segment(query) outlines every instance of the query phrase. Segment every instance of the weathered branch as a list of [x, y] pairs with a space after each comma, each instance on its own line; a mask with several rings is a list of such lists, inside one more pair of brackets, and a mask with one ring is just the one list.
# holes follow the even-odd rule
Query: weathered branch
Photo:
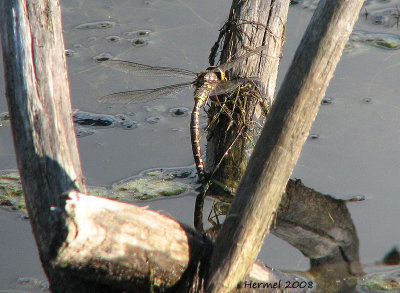
[[[212, 248], [212, 243], [210, 239], [171, 218], [146, 208], [76, 192], [71, 192], [65, 196], [65, 209], [58, 210], [60, 214], [65, 216], [68, 234], [59, 252], [52, 262], [54, 266], [71, 275], [79, 274], [82, 279], [90, 280], [99, 285], [130, 292], [148, 292], [151, 286], [158, 291], [177, 292], [187, 292], [196, 274], [199, 274], [198, 268], [208, 263]], [[286, 279], [293, 280], [293, 276], [253, 264], [248, 279], [266, 282], [273, 282]]]
[[27, 207], [42, 262], [47, 275], [53, 280], [65, 287], [81, 283], [71, 278], [66, 280], [52, 268], [51, 259], [56, 252], [55, 248], [63, 239], [64, 232], [61, 218], [50, 211], [51, 207], [61, 205], [57, 195], [72, 188], [85, 190], [74, 128], [71, 117], [71, 108], [61, 25], [60, 5], [56, 0], [40, 1], [9, 0], [11, 1], [0, 1], [0, 19], [7, 97], [18, 166], [20, 170]]
[[303, 38], [281, 88], [273, 105], [265, 126], [251, 158], [234, 200], [216, 242], [213, 253], [207, 286], [207, 292], [230, 292], [243, 277], [258, 254], [264, 239], [268, 232], [287, 182], [297, 160], [317, 112], [322, 98], [342, 53], [345, 44], [357, 19], [363, 0], [348, 1], [344, 0], [321, 0]]

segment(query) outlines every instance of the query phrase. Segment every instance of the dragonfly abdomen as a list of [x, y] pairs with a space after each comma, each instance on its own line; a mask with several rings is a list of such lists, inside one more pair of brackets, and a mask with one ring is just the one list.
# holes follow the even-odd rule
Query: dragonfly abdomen
[[200, 122], [199, 118], [200, 116], [200, 110], [207, 100], [210, 92], [213, 88], [211, 85], [206, 83], [200, 88], [196, 90], [194, 98], [194, 106], [191, 114], [190, 129], [192, 148], [195, 163], [198, 175], [200, 180], [204, 178], [205, 172], [204, 164], [202, 156], [200, 141], [200, 132], [199, 128]]

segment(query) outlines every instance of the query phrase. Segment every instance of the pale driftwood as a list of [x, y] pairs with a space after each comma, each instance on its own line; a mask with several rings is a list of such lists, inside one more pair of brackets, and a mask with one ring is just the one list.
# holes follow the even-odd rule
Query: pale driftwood
[[[212, 248], [212, 241], [201, 234], [169, 217], [146, 208], [73, 191], [65, 195], [65, 209], [56, 211], [65, 216], [68, 234], [56, 257], [52, 261], [53, 265], [70, 274], [79, 273], [82, 279], [92, 280], [99, 285], [103, 284], [108, 288], [123, 290], [130, 292], [147, 292], [152, 285], [156, 291], [187, 292], [187, 284], [191, 284], [199, 264], [208, 262]], [[253, 264], [249, 274], [247, 280], [266, 282], [275, 282], [281, 280], [293, 280], [295, 276]]]
[[268, 232], [288, 180], [301, 151], [319, 107], [322, 98], [339, 60], [346, 42], [357, 19], [363, 0], [321, 0], [303, 38], [271, 110], [265, 126], [251, 158], [249, 164], [214, 247], [209, 276], [207, 283], [207, 292], [230, 292], [244, 276], [258, 254], [264, 239]]
[[[94, 196], [71, 192], [68, 196], [65, 204], [66, 220], [68, 235], [53, 263], [57, 266], [67, 265], [68, 270], [79, 272], [86, 279], [91, 279], [97, 283], [132, 292], [145, 292], [149, 290], [150, 284], [159, 289], [165, 289], [176, 285], [189, 265], [190, 258], [197, 245], [197, 257], [201, 260], [202, 253], [198, 248], [205, 242], [201, 235], [189, 229], [178, 222], [159, 213], [149, 210], [145, 207], [141, 207]], [[205, 244], [202, 250], [207, 251]]]
[[[220, 64], [225, 63], [233, 57], [242, 55], [247, 50], [262, 46], [266, 47], [262, 53], [253, 55], [236, 66], [230, 74], [234, 77], [256, 77], [260, 81], [258, 85], [262, 96], [267, 105], [271, 105], [274, 97], [279, 64], [282, 54], [285, 35], [285, 27], [290, 0], [269, 1], [247, 0], [233, 0], [229, 17], [222, 29], [218, 41], [214, 46], [210, 58], [213, 65], [216, 52], [220, 45], [220, 40], [223, 40]], [[247, 152], [251, 144], [248, 138], [254, 136], [249, 125], [241, 125], [239, 113], [231, 116], [220, 115], [218, 120], [211, 127], [208, 131], [207, 145], [206, 168], [208, 172], [213, 173], [213, 178], [229, 188], [236, 188], [247, 166]], [[257, 120], [260, 115], [255, 109], [259, 101], [255, 98], [246, 100], [242, 98], [243, 103], [242, 107], [249, 121]], [[221, 109], [213, 104], [208, 113], [211, 120]], [[231, 123], [232, 118], [237, 123]]]

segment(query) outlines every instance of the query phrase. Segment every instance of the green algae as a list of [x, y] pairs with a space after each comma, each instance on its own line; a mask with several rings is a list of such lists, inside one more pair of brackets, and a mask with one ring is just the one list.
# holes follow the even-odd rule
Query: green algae
[[374, 33], [363, 31], [354, 31], [350, 37], [350, 41], [346, 47], [352, 47], [352, 42], [357, 42], [383, 49], [396, 50], [400, 48], [400, 37], [396, 35], [392, 34], [380, 33]]
[[0, 206], [11, 206], [19, 210], [25, 210], [25, 201], [23, 195], [22, 185], [20, 180], [19, 173], [15, 171], [5, 171], [0, 173]]
[[358, 285], [362, 288], [368, 292], [399, 292], [400, 288], [400, 270], [398, 269], [392, 271], [376, 273], [370, 274], [366, 276], [359, 280]]
[[133, 179], [126, 182], [119, 183], [113, 186], [113, 191], [122, 195], [123, 199], [129, 196], [134, 199], [143, 200], [151, 199], [163, 196], [172, 196], [179, 195], [183, 193], [189, 189], [189, 185], [174, 179], [176, 178], [173, 173], [164, 172], [160, 171], [151, 171], [144, 174], [140, 177], [133, 178]]
[[[134, 202], [138, 200], [145, 200], [180, 195], [190, 190], [194, 190], [194, 179], [190, 177], [193, 173], [193, 169], [185, 168], [181, 169], [178, 168], [174, 169], [155, 169], [143, 172], [137, 176], [131, 177], [108, 188], [96, 186], [87, 186], [88, 194], [94, 195], [106, 198], [128, 202]], [[18, 210], [26, 211], [25, 201], [20, 177], [18, 171], [0, 171], [0, 206], [8, 206]]]

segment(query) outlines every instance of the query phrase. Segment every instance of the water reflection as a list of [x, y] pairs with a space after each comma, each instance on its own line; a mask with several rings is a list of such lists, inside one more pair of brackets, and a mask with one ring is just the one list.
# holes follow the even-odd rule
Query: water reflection
[[[300, 275], [307, 279], [311, 280], [317, 284], [316, 292], [353, 292], [353, 290], [366, 290], [372, 285], [366, 285], [366, 280], [370, 280], [370, 276], [366, 276], [360, 263], [359, 252], [359, 241], [356, 229], [347, 206], [347, 202], [358, 202], [365, 199], [361, 195], [345, 200], [334, 199], [331, 195], [326, 195], [306, 186], [299, 180], [289, 180], [288, 184], [277, 213], [275, 221], [271, 228], [270, 232], [289, 243], [310, 260], [310, 268], [308, 272], [286, 272]], [[215, 198], [212, 211], [207, 219], [211, 226], [205, 233], [215, 239], [220, 229], [233, 196], [225, 191], [225, 196]], [[390, 276], [380, 277], [379, 281], [374, 277], [374, 288], [378, 288], [376, 284], [380, 282], [380, 288], [386, 288], [390, 284], [395, 290], [399, 290], [399, 270], [397, 274], [392, 272]], [[200, 203], [204, 198], [204, 193], [199, 193], [195, 213], [195, 226], [201, 230], [203, 226], [201, 217], [202, 213]], [[399, 264], [400, 257], [397, 248], [394, 249], [384, 257], [384, 264]], [[363, 291], [367, 293], [376, 291]]]

